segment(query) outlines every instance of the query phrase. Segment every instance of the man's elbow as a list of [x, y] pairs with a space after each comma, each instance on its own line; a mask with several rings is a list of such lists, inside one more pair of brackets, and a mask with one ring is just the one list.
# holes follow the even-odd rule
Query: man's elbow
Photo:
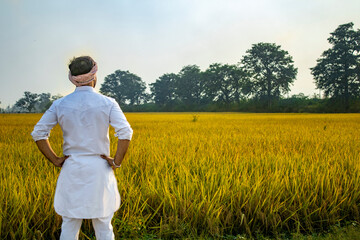
[[33, 129], [35, 130], [29, 135], [31, 135], [33, 140], [36, 142], [42, 140], [47, 140], [49, 138], [50, 134], [50, 132], [45, 131], [37, 129]]
[[116, 133], [115, 134], [116, 137], [120, 140], [127, 140], [131, 141], [133, 133], [133, 130], [131, 128], [127, 128], [125, 131], [123, 128], [123, 130]]

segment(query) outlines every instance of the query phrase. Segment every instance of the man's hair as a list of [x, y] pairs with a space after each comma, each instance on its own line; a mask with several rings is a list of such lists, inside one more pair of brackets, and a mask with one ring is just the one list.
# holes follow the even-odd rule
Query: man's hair
[[87, 56], [82, 56], [75, 58], [75, 57], [71, 60], [68, 66], [70, 71], [71, 71], [71, 75], [75, 76], [88, 73], [89, 72], [90, 72], [95, 63], [93, 59], [91, 57]]

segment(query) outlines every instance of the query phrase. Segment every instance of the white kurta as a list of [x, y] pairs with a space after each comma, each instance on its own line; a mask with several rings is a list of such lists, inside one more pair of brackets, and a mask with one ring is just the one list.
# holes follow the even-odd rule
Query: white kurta
[[31, 134], [35, 141], [48, 138], [51, 130], [58, 122], [63, 132], [63, 155], [71, 156], [64, 161], [57, 183], [54, 200], [54, 206], [55, 210], [59, 215], [71, 218], [80, 218], [84, 219], [106, 217], [118, 210], [120, 203], [120, 198], [114, 173], [112, 169], [105, 160], [100, 157], [101, 154], [109, 156], [110, 152], [109, 148], [110, 144], [109, 137], [109, 124], [115, 128], [115, 136], [119, 139], [126, 139], [131, 140], [133, 131], [119, 106], [115, 100], [95, 92], [93, 88], [89, 86], [77, 87], [74, 92], [60, 99], [56, 100], [44, 114], [38, 123], [35, 125], [34, 130]]

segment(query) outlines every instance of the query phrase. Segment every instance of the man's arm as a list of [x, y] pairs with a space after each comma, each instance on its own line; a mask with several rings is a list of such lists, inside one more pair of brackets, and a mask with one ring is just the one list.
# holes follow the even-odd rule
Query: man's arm
[[128, 148], [130, 143], [130, 140], [126, 139], [119, 139], [118, 141], [117, 150], [114, 158], [103, 155], [101, 155], [102, 158], [106, 160], [110, 166], [115, 167], [113, 164], [113, 159], [115, 163], [115, 164], [119, 166], [120, 166], [123, 161]]
[[112, 158], [108, 156], [100, 155], [103, 159], [107, 160], [108, 164], [114, 168], [117, 167], [114, 165], [120, 166], [123, 161], [125, 155], [129, 146], [131, 138], [132, 138], [133, 131], [118, 103], [113, 99], [112, 98], [112, 103], [113, 105], [110, 112], [109, 119], [109, 123], [113, 128], [114, 126], [115, 135], [118, 139], [117, 152], [116, 150], [115, 158]]
[[46, 158], [57, 167], [61, 167], [62, 166], [64, 162], [69, 156], [59, 157], [57, 156], [51, 147], [50, 143], [49, 143], [48, 139], [44, 139], [36, 141], [36, 143], [39, 149]]

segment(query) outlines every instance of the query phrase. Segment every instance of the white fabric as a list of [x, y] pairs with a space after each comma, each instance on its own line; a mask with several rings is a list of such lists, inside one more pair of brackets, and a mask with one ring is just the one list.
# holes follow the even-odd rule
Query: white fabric
[[[99, 240], [113, 240], [115, 239], [111, 222], [113, 215], [112, 213], [109, 217], [92, 219], [92, 223], [95, 230], [96, 239]], [[82, 223], [82, 219], [72, 218], [62, 217], [63, 219], [61, 230], [60, 240], [78, 240], [80, 228]]]
[[120, 205], [120, 198], [114, 173], [112, 169], [105, 160], [100, 157], [101, 154], [109, 156], [110, 152], [109, 148], [110, 144], [108, 130], [110, 125], [114, 127], [115, 131], [115, 136], [119, 139], [126, 139], [131, 140], [133, 131], [121, 109], [114, 99], [107, 97], [95, 92], [91, 86], [83, 86], [77, 87], [74, 92], [60, 99], [56, 100], [44, 114], [34, 128], [34, 130], [31, 134], [34, 140], [47, 139], [51, 130], [58, 122], [63, 132], [63, 155], [71, 156], [64, 161], [57, 183], [54, 200], [55, 211], [60, 215], [70, 218], [78, 218], [82, 219], [106, 217], [116, 211]]
[[82, 219], [72, 218], [68, 218], [63, 216], [62, 219], [62, 224], [61, 229], [60, 240], [78, 240], [79, 236], [79, 233], [82, 222]]
[[92, 223], [95, 230], [96, 239], [99, 240], [114, 240], [115, 238], [113, 231], [113, 226], [112, 228], [111, 222], [113, 215], [113, 214], [109, 217], [92, 219]]

